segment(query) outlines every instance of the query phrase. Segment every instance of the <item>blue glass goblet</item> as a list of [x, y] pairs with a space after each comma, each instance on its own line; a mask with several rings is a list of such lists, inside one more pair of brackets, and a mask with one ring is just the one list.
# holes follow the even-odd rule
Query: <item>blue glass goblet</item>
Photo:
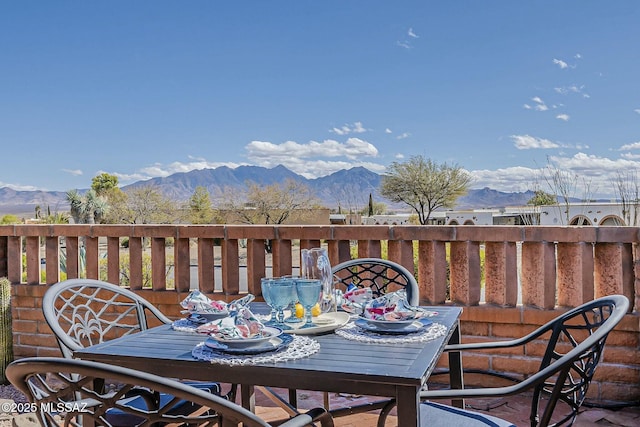
[[302, 327], [309, 327], [314, 326], [312, 319], [312, 309], [320, 300], [322, 296], [322, 281], [318, 279], [296, 279], [296, 291], [298, 300], [304, 308], [305, 316], [305, 325]]
[[281, 279], [275, 279], [273, 283], [270, 285], [269, 290], [272, 306], [276, 311], [276, 321], [279, 326], [284, 329], [289, 328], [284, 323], [284, 310], [290, 305], [296, 294], [295, 282], [291, 280]]
[[274, 307], [272, 302], [270, 293], [270, 289], [276, 279], [270, 278], [261, 278], [261, 292], [264, 299], [267, 304], [271, 308], [270, 317], [269, 323], [276, 323], [276, 317], [277, 311]]

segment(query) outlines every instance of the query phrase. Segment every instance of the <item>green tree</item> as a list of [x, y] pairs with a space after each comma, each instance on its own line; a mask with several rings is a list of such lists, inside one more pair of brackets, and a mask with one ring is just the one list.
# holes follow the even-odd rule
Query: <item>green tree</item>
[[19, 217], [13, 214], [5, 214], [7, 215], [3, 215], [0, 219], [0, 225], [18, 224], [22, 222]]
[[192, 224], [208, 224], [213, 222], [215, 215], [209, 191], [204, 186], [197, 186], [193, 194], [189, 200], [188, 205], [189, 219]]
[[102, 173], [92, 178], [91, 190], [92, 188], [98, 196], [106, 195], [109, 191], [113, 189], [118, 188], [118, 177], [107, 173]]
[[529, 205], [537, 206], [550, 205], [557, 205], [557, 197], [553, 195], [542, 190], [536, 190], [533, 197], [526, 203]]
[[78, 190], [71, 190], [67, 192], [67, 200], [70, 205], [70, 214], [76, 224], [91, 224], [100, 223], [100, 221], [109, 209], [109, 205], [104, 197], [98, 196], [94, 189], [90, 189], [83, 195], [78, 192]]
[[415, 156], [405, 162], [393, 162], [390, 166], [388, 172], [382, 176], [382, 180], [380, 193], [393, 202], [406, 204], [417, 213], [421, 225], [427, 224], [432, 213], [439, 208], [453, 208], [458, 198], [467, 193], [471, 180], [470, 174], [455, 164], [451, 165], [446, 163], [438, 164], [429, 159], [425, 159], [421, 156]]

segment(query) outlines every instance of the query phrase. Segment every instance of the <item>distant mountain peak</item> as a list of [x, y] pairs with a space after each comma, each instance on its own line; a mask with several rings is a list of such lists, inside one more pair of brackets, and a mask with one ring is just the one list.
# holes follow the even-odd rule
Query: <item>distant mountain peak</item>
[[[198, 186], [206, 188], [212, 195], [220, 194], [226, 188], [246, 189], [247, 182], [254, 182], [260, 185], [270, 185], [292, 179], [308, 185], [326, 207], [358, 210], [367, 206], [370, 193], [374, 200], [389, 205], [392, 210], [400, 209], [400, 205], [392, 206], [390, 202], [379, 195], [381, 175], [361, 166], [340, 170], [323, 177], [308, 179], [281, 165], [270, 168], [258, 166], [244, 165], [236, 168], [223, 166], [213, 169], [202, 169], [178, 173], [164, 177], [141, 181], [122, 187], [123, 190], [144, 186], [153, 186], [165, 196], [180, 202], [188, 200]], [[20, 212], [32, 212], [37, 204], [44, 209], [48, 206], [59, 211], [69, 210], [65, 192], [41, 192], [17, 191], [6, 188], [0, 188], [0, 213], [15, 213], [17, 208]], [[534, 193], [530, 191], [522, 193], [506, 193], [486, 187], [481, 189], [470, 190], [466, 196], [459, 198], [455, 209], [488, 208], [496, 208], [508, 206], [523, 205], [533, 197]]]

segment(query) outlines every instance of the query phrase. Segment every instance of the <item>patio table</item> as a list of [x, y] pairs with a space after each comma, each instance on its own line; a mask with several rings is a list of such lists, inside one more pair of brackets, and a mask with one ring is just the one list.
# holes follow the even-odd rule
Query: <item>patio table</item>
[[[448, 328], [444, 335], [429, 341], [407, 343], [400, 345], [361, 342], [344, 338], [334, 333], [312, 336], [320, 345], [320, 350], [308, 357], [282, 362], [235, 366], [211, 363], [195, 359], [192, 355], [192, 349], [206, 339], [203, 335], [175, 330], [169, 325], [163, 325], [82, 349], [74, 353], [75, 358], [104, 362], [165, 376], [184, 379], [216, 381], [241, 385], [242, 406], [251, 410], [255, 409], [254, 386], [261, 386], [391, 397], [396, 398], [398, 423], [402, 426], [411, 427], [420, 425], [419, 414], [419, 392], [432, 372], [447, 343], [460, 343], [459, 318], [462, 311], [460, 307], [439, 306], [425, 308], [438, 312], [437, 316], [429, 319]], [[449, 361], [452, 388], [462, 388], [462, 367], [459, 352], [450, 352]]]

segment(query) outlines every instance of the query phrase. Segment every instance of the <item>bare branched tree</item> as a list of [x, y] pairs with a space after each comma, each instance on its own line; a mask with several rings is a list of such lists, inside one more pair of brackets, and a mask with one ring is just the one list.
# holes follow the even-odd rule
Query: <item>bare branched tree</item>
[[281, 224], [286, 222], [293, 213], [304, 216], [305, 211], [309, 213], [320, 205], [317, 199], [308, 186], [297, 181], [289, 179], [282, 184], [260, 185], [254, 182], [248, 182], [246, 192], [235, 188], [227, 188], [223, 190], [218, 207], [227, 213], [227, 222], [233, 222], [237, 221], [247, 224]]
[[[582, 182], [582, 195], [581, 200], [586, 203], [591, 202], [593, 194], [590, 183], [583, 179], [573, 172], [569, 170], [561, 169], [549, 159], [547, 165], [543, 171], [543, 177], [553, 194], [558, 195], [559, 201], [562, 205], [560, 218], [567, 226], [571, 220], [571, 214], [570, 207], [572, 199], [578, 198], [576, 195], [580, 182]], [[585, 225], [581, 223], [573, 225]], [[564, 210], [562, 213], [562, 207]]]
[[619, 171], [614, 182], [614, 188], [622, 206], [622, 216], [627, 225], [632, 226], [638, 226], [638, 213], [640, 206], [640, 186], [637, 174], [635, 170], [624, 172]]

